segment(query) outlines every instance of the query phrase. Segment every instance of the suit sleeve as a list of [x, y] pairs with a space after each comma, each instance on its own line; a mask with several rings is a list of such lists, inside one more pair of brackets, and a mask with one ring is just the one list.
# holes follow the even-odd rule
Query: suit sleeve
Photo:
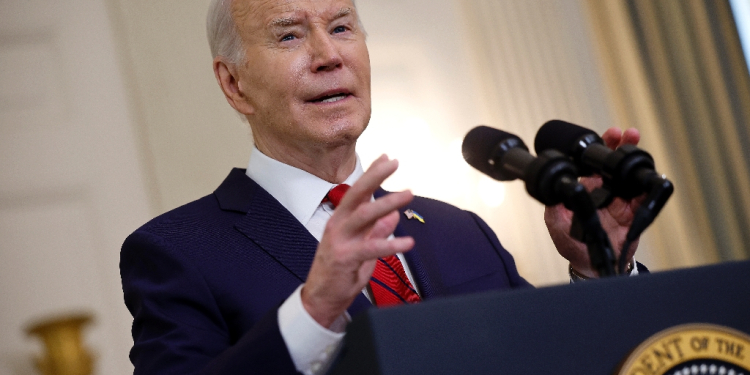
[[469, 213], [492, 245], [494, 249], [502, 260], [512, 288], [529, 287], [533, 286], [520, 275], [517, 269], [512, 255], [500, 244], [499, 240], [494, 232], [480, 217], [472, 212]]
[[276, 309], [271, 310], [235, 343], [231, 344], [226, 324], [211, 292], [197, 268], [160, 237], [141, 230], [134, 233], [126, 239], [122, 249], [120, 266], [125, 302], [134, 319], [132, 330], [134, 344], [129, 356], [135, 367], [134, 374], [297, 374], [293, 363], [279, 330]]

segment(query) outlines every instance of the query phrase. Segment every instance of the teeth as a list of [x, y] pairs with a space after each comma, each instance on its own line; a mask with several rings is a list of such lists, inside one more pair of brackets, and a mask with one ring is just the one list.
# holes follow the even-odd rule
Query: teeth
[[329, 98], [323, 100], [320, 102], [326, 103], [330, 103], [338, 101], [343, 99], [347, 96], [344, 94], [338, 94], [340, 95], [333, 96]]

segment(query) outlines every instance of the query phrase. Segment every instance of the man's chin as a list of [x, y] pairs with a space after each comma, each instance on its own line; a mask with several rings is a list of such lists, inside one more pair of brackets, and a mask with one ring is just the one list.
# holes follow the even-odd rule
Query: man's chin
[[322, 138], [327, 139], [331, 142], [349, 142], [356, 141], [366, 128], [367, 122], [358, 117], [353, 119], [341, 119], [343, 118], [330, 119], [327, 121], [322, 121], [319, 130], [319, 134]]
[[362, 132], [341, 132], [334, 135], [328, 136], [321, 140], [320, 144], [330, 149], [335, 148], [347, 147], [356, 145], [356, 143], [361, 133]]

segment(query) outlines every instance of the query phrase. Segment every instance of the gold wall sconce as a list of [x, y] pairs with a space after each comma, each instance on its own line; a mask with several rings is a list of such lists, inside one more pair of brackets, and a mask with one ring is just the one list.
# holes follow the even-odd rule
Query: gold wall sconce
[[94, 358], [83, 344], [82, 328], [93, 320], [91, 314], [76, 314], [43, 320], [28, 327], [26, 331], [28, 335], [39, 337], [44, 342], [45, 351], [44, 355], [36, 358], [36, 366], [43, 375], [88, 375], [92, 374]]

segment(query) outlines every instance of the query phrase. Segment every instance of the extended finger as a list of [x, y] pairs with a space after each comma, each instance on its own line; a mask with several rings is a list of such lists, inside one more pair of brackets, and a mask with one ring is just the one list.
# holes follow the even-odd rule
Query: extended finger
[[623, 135], [622, 130], [616, 127], [611, 127], [601, 136], [607, 146], [611, 149], [616, 149], [620, 145]]
[[397, 159], [391, 160], [384, 154], [374, 161], [364, 174], [354, 183], [344, 196], [341, 202], [337, 208], [337, 211], [353, 211], [360, 204], [370, 201], [373, 193], [378, 189], [385, 179], [394, 173], [398, 167]]
[[623, 133], [620, 145], [629, 144], [636, 145], [639, 143], [640, 139], [640, 133], [637, 129], [633, 128], [629, 128]]
[[374, 201], [361, 204], [353, 211], [349, 212], [342, 212], [336, 220], [342, 219], [345, 220], [344, 227], [347, 232], [353, 233], [368, 229], [377, 221], [394, 211], [408, 204], [413, 198], [411, 191], [404, 191], [395, 193], [388, 194]]
[[411, 237], [397, 237], [392, 239], [381, 238], [369, 239], [363, 242], [362, 250], [360, 254], [363, 260], [367, 260], [390, 256], [399, 253], [403, 253], [412, 249], [414, 245], [414, 239]]

